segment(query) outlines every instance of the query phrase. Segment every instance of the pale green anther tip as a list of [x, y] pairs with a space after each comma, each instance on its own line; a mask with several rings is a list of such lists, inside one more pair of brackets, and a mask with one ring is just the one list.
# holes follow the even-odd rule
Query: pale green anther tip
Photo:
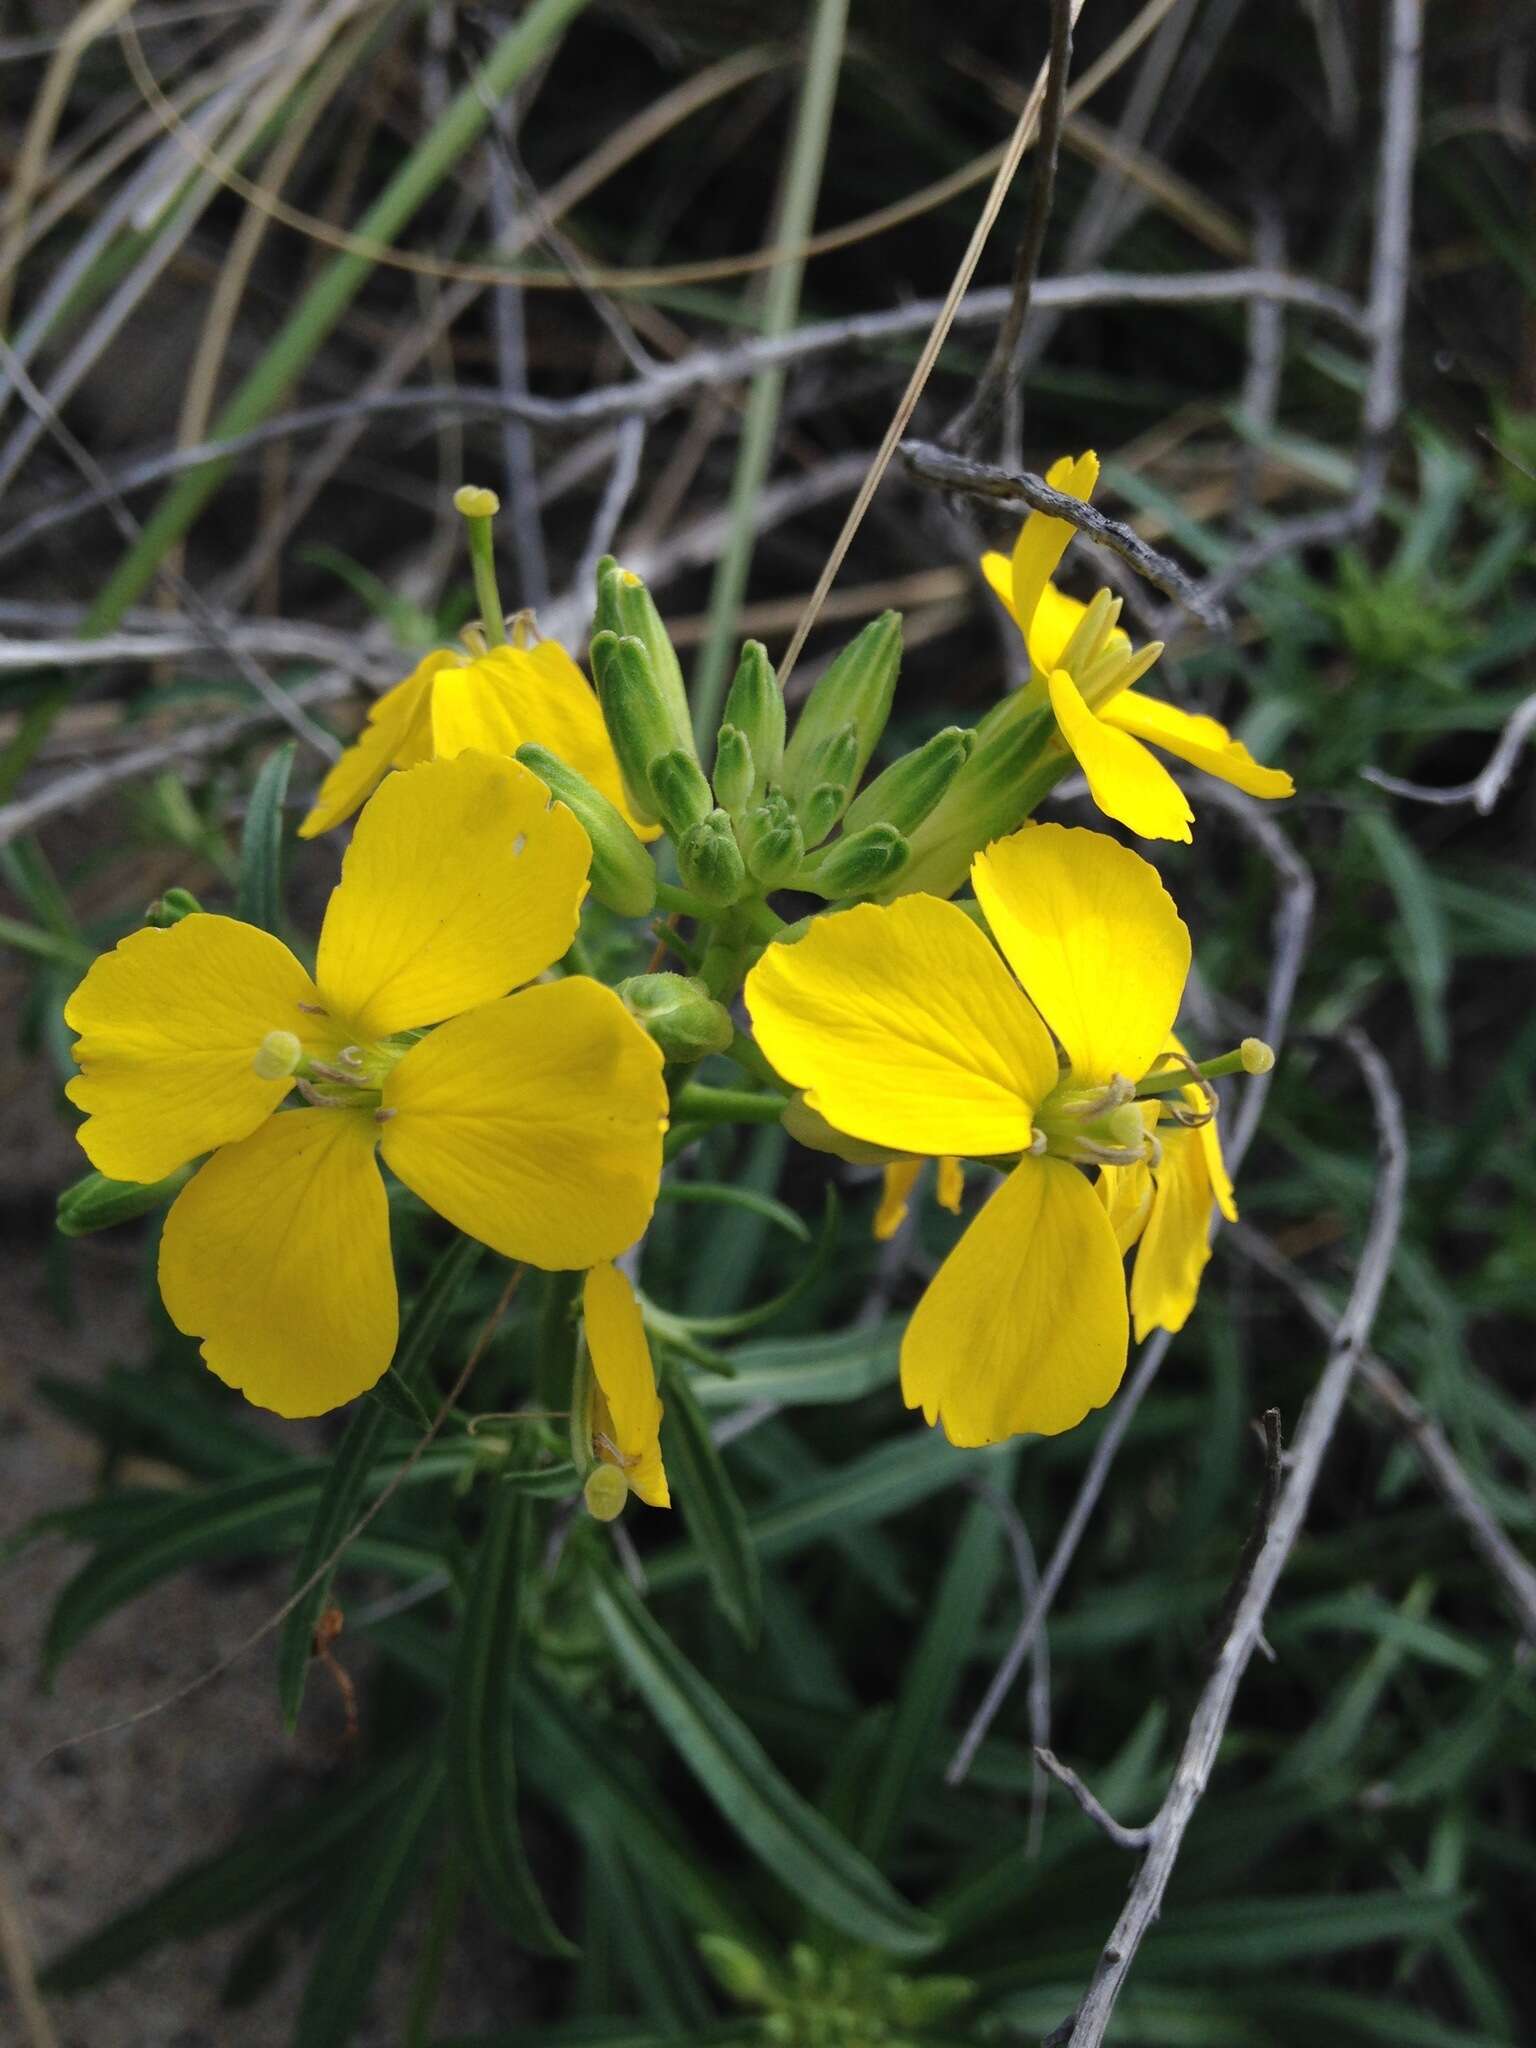
[[303, 1057], [303, 1050], [300, 1040], [294, 1033], [284, 1030], [273, 1030], [267, 1034], [258, 1048], [252, 1063], [254, 1072], [262, 1080], [277, 1080], [292, 1077]]
[[1256, 1037], [1248, 1037], [1243, 1040], [1240, 1047], [1243, 1070], [1246, 1074], [1257, 1075], [1270, 1071], [1275, 1065], [1275, 1052], [1266, 1042]]
[[500, 509], [500, 500], [496, 493], [488, 488], [466, 484], [459, 487], [454, 494], [453, 503], [456, 510], [467, 519], [488, 519], [496, 516]]
[[622, 1513], [629, 1494], [628, 1483], [623, 1474], [611, 1464], [600, 1463], [589, 1473], [583, 1488], [584, 1505], [593, 1518], [601, 1522], [612, 1522]]

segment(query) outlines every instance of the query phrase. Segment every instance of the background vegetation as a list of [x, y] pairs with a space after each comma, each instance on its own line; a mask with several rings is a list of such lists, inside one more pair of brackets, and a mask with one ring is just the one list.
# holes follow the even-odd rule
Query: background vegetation
[[[1105, 504], [1227, 602], [1231, 631], [1207, 632], [1133, 581], [1127, 601], [1171, 630], [1168, 693], [1229, 718], [1301, 791], [1266, 820], [1199, 790], [1197, 840], [1162, 863], [1197, 938], [1197, 1012], [1219, 1042], [1265, 1028], [1285, 1045], [1195, 1320], [1067, 1438], [962, 1456], [913, 1424], [892, 1384], [899, 1323], [954, 1227], [928, 1205], [889, 1248], [872, 1244], [869, 1177], [836, 1169], [841, 1206], [815, 1237], [828, 1167], [768, 1132], [713, 1136], [657, 1211], [644, 1285], [676, 1318], [667, 1445], [682, 1513], [629, 1516], [622, 1548], [491, 1473], [550, 1468], [529, 1426], [450, 1427], [411, 1465], [426, 1415], [476, 1353], [464, 1406], [488, 1416], [523, 1402], [562, 1300], [456, 1251], [403, 1205], [396, 1240], [418, 1299], [402, 1365], [417, 1391], [311, 1428], [269, 1427], [211, 1381], [152, 1300], [153, 1218], [106, 1242], [56, 1238], [52, 1197], [72, 1174], [63, 997], [167, 885], [313, 931], [336, 850], [276, 848], [364, 700], [473, 609], [449, 494], [465, 475], [503, 492], [504, 585], [579, 647], [593, 559], [609, 541], [649, 578], [706, 699], [741, 633], [783, 648], [917, 357], [1047, 41], [1049, 10], [990, 4], [535, 6], [20, 0], [0, 37], [0, 388], [0, 939], [11, 1032], [2, 1200], [17, 1261], [3, 1398], [18, 1499], [68, 1430], [41, 1517], [13, 1521], [5, 1658], [54, 1681], [53, 1739], [159, 1705], [157, 1717], [47, 1758], [13, 1750], [1, 1911], [12, 2032], [25, 2041], [684, 2043], [1096, 2041], [1071, 2026], [1139, 1866], [1036, 1762], [1048, 1745], [1127, 1827], [1159, 1811], [1231, 1620], [1264, 1465], [1252, 1418], [1278, 1408], [1288, 1442], [1326, 1365], [1348, 1406], [1317, 1443], [1318, 1481], [1186, 1835], [1110, 2029], [1115, 2043], [1499, 2048], [1530, 2038], [1533, 1702], [1536, 1263], [1531, 701], [1536, 622], [1536, 303], [1530, 17], [1493, 0], [1420, 8], [1087, 0], [1026, 357], [1025, 398], [990, 451], [1032, 468], [1090, 444], [1106, 458]], [[897, 462], [872, 502], [798, 676], [886, 603], [908, 620], [892, 752], [993, 700], [1009, 656], [972, 559], [1013, 517], [924, 488]], [[1028, 159], [976, 278], [992, 295], [946, 346], [914, 423], [930, 439], [971, 392], [997, 327], [1030, 189]], [[70, 1692], [94, 1633], [171, 1596], [183, 1625], [133, 1686]], [[156, 1838], [137, 1894], [92, 1888], [112, 1815]], [[1029, 1615], [1024, 1666], [956, 1783], [949, 1766]], [[379, 1514], [286, 1620], [262, 1629], [373, 1499]], [[311, 1627], [329, 1597], [346, 1625], [302, 1701]], [[587, 935], [599, 958], [643, 966], [649, 938], [610, 922]], [[794, 332], [800, 352], [768, 370], [753, 338]], [[167, 1775], [188, 1715], [210, 1749]], [[209, 1789], [239, 1775], [245, 1823]], [[1078, 544], [1076, 588], [1111, 570]]]

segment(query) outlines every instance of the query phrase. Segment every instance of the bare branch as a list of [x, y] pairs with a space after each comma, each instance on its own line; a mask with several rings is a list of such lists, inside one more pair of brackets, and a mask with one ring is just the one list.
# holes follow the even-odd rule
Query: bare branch
[[1536, 727], [1536, 692], [1522, 701], [1505, 724], [1484, 767], [1477, 776], [1462, 784], [1438, 787], [1401, 779], [1371, 766], [1360, 771], [1363, 778], [1395, 796], [1431, 805], [1450, 807], [1470, 802], [1481, 815], [1491, 814], [1510, 779], [1526, 741]]
[[1157, 1917], [1188, 1826], [1208, 1784], [1244, 1672], [1260, 1642], [1266, 1612], [1309, 1510], [1321, 1467], [1368, 1341], [1397, 1246], [1402, 1222], [1408, 1155], [1402, 1101], [1381, 1056], [1363, 1033], [1352, 1029], [1343, 1036], [1365, 1079], [1377, 1125], [1378, 1169], [1372, 1213], [1355, 1281], [1326, 1363], [1298, 1428], [1275, 1513], [1193, 1716], [1167, 1796], [1153, 1823], [1151, 1844], [1066, 2037], [1071, 2048], [1096, 2048], [1104, 2041], [1118, 1997], [1145, 1936]]
[[917, 481], [995, 503], [999, 509], [1016, 512], [1038, 511], [1066, 521], [1114, 553], [1155, 587], [1181, 605], [1212, 632], [1228, 633], [1231, 622], [1224, 608], [1210, 601], [1175, 562], [1150, 547], [1132, 528], [1096, 509], [1091, 503], [1057, 490], [1033, 472], [1013, 472], [973, 461], [933, 444], [908, 440], [899, 449], [906, 470]]
[[1148, 1846], [1152, 1836], [1151, 1824], [1130, 1828], [1116, 1820], [1072, 1769], [1064, 1763], [1049, 1748], [1036, 1744], [1034, 1754], [1041, 1767], [1067, 1789], [1088, 1819], [1098, 1827], [1116, 1847], [1138, 1852]]
[[[1359, 1381], [1414, 1448], [1428, 1478], [1467, 1531], [1471, 1541], [1496, 1578], [1526, 1641], [1536, 1650], [1536, 1568], [1519, 1552], [1482, 1498], [1442, 1430], [1417, 1401], [1391, 1366], [1371, 1351], [1359, 1361]], [[1232, 1241], [1240, 1251], [1289, 1290], [1316, 1326], [1332, 1337], [1336, 1327], [1336, 1313], [1322, 1291], [1262, 1233], [1243, 1223], [1233, 1229]]]
[[1051, 0], [1051, 30], [1046, 83], [1038, 124], [1036, 157], [1027, 218], [1016, 257], [1010, 304], [998, 332], [991, 355], [970, 401], [952, 420], [943, 437], [946, 446], [974, 453], [980, 446], [1008, 394], [1018, 394], [1020, 344], [1052, 205], [1070, 64], [1075, 11], [1071, 0]]

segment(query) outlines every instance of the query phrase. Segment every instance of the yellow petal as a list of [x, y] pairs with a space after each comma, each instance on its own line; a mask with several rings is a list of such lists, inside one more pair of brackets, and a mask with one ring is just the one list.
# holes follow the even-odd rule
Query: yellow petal
[[952, 1214], [959, 1214], [962, 1206], [964, 1193], [964, 1172], [960, 1161], [953, 1157], [943, 1157], [938, 1161], [936, 1195], [939, 1205]]
[[881, 1198], [872, 1224], [872, 1234], [877, 1241], [887, 1241], [895, 1235], [907, 1217], [912, 1192], [924, 1162], [915, 1157], [892, 1162], [884, 1168]]
[[575, 932], [587, 883], [591, 847], [581, 826], [526, 768], [508, 759], [467, 752], [450, 761], [431, 761], [391, 777], [372, 798], [359, 820], [322, 927], [316, 976], [327, 1004], [347, 1018], [359, 1039], [375, 1039], [408, 1027], [423, 1027], [493, 999], [537, 975], [565, 952]]
[[509, 754], [531, 741], [549, 749], [613, 803], [640, 837], [653, 841], [661, 827], [637, 822], [627, 805], [619, 769], [594, 690], [568, 652], [554, 640], [526, 648], [500, 647], [441, 683], [434, 693], [432, 713], [435, 751], [440, 757], [471, 748]]
[[1212, 1194], [1226, 1221], [1233, 1222], [1239, 1220], [1233, 1185], [1224, 1160], [1218, 1132], [1218, 1118], [1214, 1117], [1199, 1128], [1197, 1134], [1203, 1155], [1206, 1174], [1211, 1186]]
[[1294, 782], [1288, 773], [1262, 765], [1215, 719], [1187, 712], [1129, 689], [1111, 701], [1100, 715], [1102, 720], [1139, 739], [1159, 747], [1215, 777], [1259, 798], [1278, 799], [1294, 795]]
[[[1012, 559], [1012, 588], [1014, 617], [1025, 624], [1026, 635], [1032, 642], [1034, 617], [1044, 593], [1077, 529], [1069, 522], [1032, 511], [1024, 523], [1014, 547]], [[1046, 480], [1051, 487], [1083, 501], [1090, 499], [1098, 476], [1098, 459], [1091, 451], [1077, 458], [1061, 457], [1047, 473]]]
[[1058, 1079], [1058, 1063], [1046, 1033], [981, 932], [960, 910], [935, 898], [914, 894], [888, 906], [864, 905], [819, 919], [795, 944], [772, 944], [748, 976], [744, 992], [758, 1041], [773, 1066], [838, 1130], [903, 1153], [983, 1155], [1021, 1150], [1031, 1142], [1033, 1109]]
[[1115, 1233], [1118, 1246], [1123, 1256], [1133, 1247], [1144, 1230], [1151, 1211], [1153, 1196], [1153, 1184], [1150, 1172], [1144, 1162], [1128, 1166], [1104, 1166], [1100, 1170], [1094, 1185]]
[[658, 1437], [664, 1410], [657, 1393], [654, 1370], [638, 1304], [628, 1279], [611, 1264], [602, 1263], [587, 1271], [583, 1288], [583, 1313], [586, 1342], [599, 1398], [594, 1419], [595, 1432], [607, 1438], [632, 1492], [649, 1505], [669, 1508], [671, 1501]]
[[1050, 702], [1062, 737], [1082, 768], [1095, 804], [1102, 812], [1143, 837], [1190, 841], [1193, 813], [1182, 790], [1146, 747], [1129, 733], [1101, 720], [1087, 705], [1067, 671], [1058, 669], [1049, 674]]
[[1152, 865], [1099, 832], [1038, 824], [994, 843], [972, 863], [972, 882], [998, 945], [1067, 1052], [1074, 1076], [1086, 1084], [1103, 1084], [1117, 1074], [1138, 1081], [1168, 1043], [1190, 963], [1190, 936]]
[[1213, 1189], [1203, 1131], [1190, 1131], [1165, 1122], [1160, 1128], [1164, 1155], [1152, 1174], [1154, 1191], [1150, 1216], [1137, 1250], [1130, 1295], [1138, 1342], [1154, 1327], [1176, 1332], [1183, 1327], [1195, 1303], [1203, 1270], [1210, 1256]]
[[996, 551], [988, 551], [981, 557], [980, 566], [987, 582], [1017, 627], [1020, 623], [1013, 599], [1013, 570], [1011, 558]]
[[431, 750], [429, 713], [433, 677], [456, 666], [460, 658], [447, 650], [436, 650], [425, 657], [409, 677], [374, 702], [358, 739], [328, 771], [311, 810], [298, 828], [299, 837], [310, 838], [327, 831], [351, 815], [381, 781], [391, 766], [403, 768], [429, 756]]
[[201, 1338], [203, 1357], [214, 1373], [256, 1405], [288, 1417], [318, 1415], [350, 1401], [374, 1385], [391, 1362], [397, 1335], [397, 1304], [384, 1185], [373, 1156], [377, 1128], [367, 1111], [304, 1109], [273, 1117], [248, 1139], [217, 1151], [180, 1194], [166, 1218], [159, 1258], [160, 1289], [171, 1318], [184, 1333]]
[[1087, 610], [1086, 605], [1062, 592], [1052, 583], [1047, 583], [1039, 599], [1028, 633], [1028, 647], [1033, 667], [1046, 676], [1055, 668]]
[[381, 1150], [390, 1169], [440, 1215], [505, 1256], [549, 1270], [583, 1269], [620, 1253], [640, 1237], [655, 1205], [667, 1104], [660, 1052], [611, 990], [580, 976], [533, 987], [454, 1019], [410, 1049], [384, 1081]]
[[941, 1425], [956, 1445], [980, 1446], [1021, 1433], [1055, 1434], [1074, 1426], [1113, 1395], [1125, 1370], [1128, 1318], [1120, 1252], [1102, 1206], [1085, 1178], [1061, 1160], [1024, 1159], [971, 1223], [920, 1301], [902, 1343], [901, 1375], [904, 1400]]
[[309, 1052], [332, 1049], [332, 1033], [300, 1006], [321, 1000], [309, 976], [279, 939], [224, 916], [198, 913], [164, 930], [147, 928], [133, 933], [96, 961], [65, 1005], [65, 1021], [80, 1035], [73, 1052], [81, 1071], [65, 1091], [88, 1118], [77, 1135], [94, 1168], [116, 1180], [154, 1182], [204, 1151], [246, 1137], [278, 1106], [292, 1081], [259, 1079], [252, 1062], [265, 1036], [273, 1030], [292, 1031]]

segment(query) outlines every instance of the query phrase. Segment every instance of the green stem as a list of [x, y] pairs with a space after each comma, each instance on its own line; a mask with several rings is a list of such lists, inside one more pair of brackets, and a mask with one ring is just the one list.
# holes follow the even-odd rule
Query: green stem
[[689, 1083], [679, 1090], [674, 1106], [678, 1123], [684, 1120], [708, 1125], [731, 1122], [748, 1123], [778, 1123], [789, 1102], [783, 1094], [715, 1087], [701, 1083]]
[[460, 1856], [450, 1850], [440, 1870], [430, 1918], [417, 1968], [404, 2035], [404, 2048], [426, 2048], [450, 1940], [459, 1917], [467, 1884], [467, 1871]]
[[776, 1090], [780, 1085], [780, 1079], [756, 1043], [749, 1035], [738, 1029], [726, 1049], [727, 1055], [747, 1072]]
[[721, 915], [720, 908], [673, 884], [658, 882], [656, 904], [663, 910], [689, 916], [701, 921], [712, 921]]
[[[520, 20], [499, 40], [477, 77], [454, 98], [356, 225], [354, 245], [332, 257], [316, 277], [274, 340], [219, 414], [206, 438], [229, 439], [255, 427], [271, 413], [338, 323], [376, 263], [368, 245], [391, 245], [432, 192], [450, 175], [483, 130], [495, 107], [530, 71], [587, 0], [535, 0]], [[88, 638], [111, 630], [152, 579], [164, 553], [182, 537], [230, 471], [231, 462], [217, 459], [185, 475], [165, 496], [100, 593], [80, 630]]]
[[565, 1413], [570, 1409], [576, 1370], [577, 1325], [576, 1303], [581, 1281], [579, 1272], [551, 1272], [546, 1275], [538, 1324], [535, 1381], [538, 1407], [553, 1412]]
[[[775, 234], [780, 259], [769, 274], [760, 329], [765, 337], [783, 335], [794, 325], [798, 309], [804, 257], [789, 254], [806, 240], [813, 225], [844, 42], [848, 0], [817, 0]], [[717, 728], [755, 536], [757, 505], [772, 453], [784, 380], [783, 369], [766, 369], [754, 377], [746, 408], [729, 509], [729, 529], [711, 590], [708, 633], [694, 678], [695, 732], [702, 746]]]

